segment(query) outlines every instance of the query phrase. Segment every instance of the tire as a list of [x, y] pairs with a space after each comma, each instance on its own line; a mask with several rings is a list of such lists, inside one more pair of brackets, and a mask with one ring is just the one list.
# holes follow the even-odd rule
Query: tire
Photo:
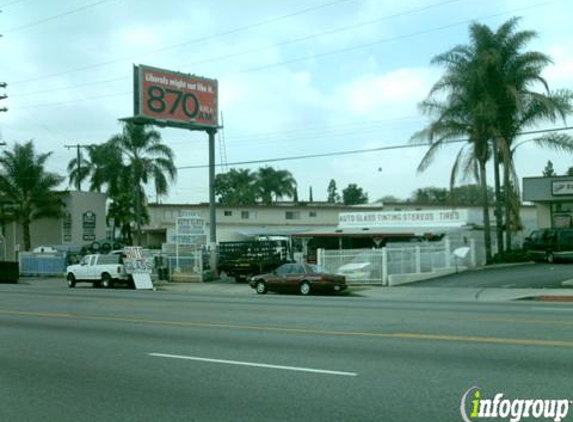
[[112, 249], [112, 245], [110, 243], [106, 242], [102, 244], [101, 249], [101, 253], [105, 254], [109, 254], [110, 253]]
[[546, 261], [551, 264], [553, 264], [555, 262], [554, 255], [552, 252], [547, 252], [546, 257]]
[[105, 288], [111, 288], [113, 283], [112, 280], [111, 276], [107, 273], [103, 273], [101, 277], [101, 285]]
[[75, 288], [76, 284], [76, 280], [74, 275], [71, 273], [70, 272], [67, 276], [68, 286], [70, 288]]
[[267, 283], [262, 280], [258, 280], [255, 286], [255, 291], [256, 289], [257, 294], [265, 294], [268, 292]]
[[309, 282], [307, 281], [303, 281], [299, 286], [299, 293], [304, 296], [308, 296], [311, 292], [311, 286]]

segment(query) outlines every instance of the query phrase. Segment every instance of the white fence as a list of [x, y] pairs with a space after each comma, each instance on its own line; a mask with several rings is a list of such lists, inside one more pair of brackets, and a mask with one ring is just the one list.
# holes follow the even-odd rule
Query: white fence
[[[451, 237], [439, 242], [391, 243], [385, 247], [378, 249], [329, 250], [319, 249], [317, 253], [318, 264], [322, 266], [327, 272], [345, 275], [348, 284], [370, 284], [397, 285], [429, 278], [485, 264], [485, 254], [483, 250], [483, 243], [476, 238], [465, 236]], [[467, 254], [462, 257], [457, 256], [453, 251], [464, 246], [469, 247]]]
[[174, 245], [164, 244], [162, 250], [162, 261], [166, 267], [167, 277], [169, 281], [186, 280], [195, 280], [199, 281], [203, 279], [204, 265], [202, 248], [198, 248], [194, 246], [179, 245], [177, 250]]

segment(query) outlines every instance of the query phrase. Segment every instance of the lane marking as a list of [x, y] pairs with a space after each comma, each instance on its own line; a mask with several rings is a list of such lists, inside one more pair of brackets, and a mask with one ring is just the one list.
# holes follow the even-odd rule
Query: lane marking
[[142, 319], [122, 317], [114, 317], [79, 315], [59, 313], [23, 311], [14, 311], [0, 310], [0, 314], [36, 317], [45, 317], [91, 321], [100, 321], [130, 323], [166, 326], [203, 328], [214, 328], [236, 330], [276, 332], [298, 334], [326, 335], [356, 337], [407, 339], [445, 341], [516, 345], [524, 345], [550, 347], [562, 347], [573, 348], [573, 340], [557, 340], [527, 339], [460, 335], [395, 332], [369, 332], [324, 330], [308, 328], [296, 328], [269, 326], [260, 326], [218, 323], [186, 321], [173, 321]]
[[326, 370], [300, 367], [267, 364], [251, 362], [217, 359], [197, 357], [181, 355], [176, 355], [160, 353], [150, 353], [147, 355], [154, 357], [188, 360], [202, 362], [222, 364], [255, 367], [291, 371], [313, 373], [320, 374], [355, 377], [359, 375], [353, 372], [349, 372]]

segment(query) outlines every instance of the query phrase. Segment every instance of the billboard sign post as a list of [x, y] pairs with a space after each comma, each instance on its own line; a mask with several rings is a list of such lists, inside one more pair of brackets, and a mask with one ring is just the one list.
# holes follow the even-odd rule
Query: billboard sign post
[[149, 124], [164, 127], [170, 127], [207, 132], [209, 147], [209, 188], [210, 230], [209, 238], [210, 260], [210, 268], [213, 275], [217, 277], [216, 230], [215, 195], [214, 190], [215, 168], [215, 134], [220, 127], [218, 121], [218, 80], [142, 65], [134, 66], [134, 116], [120, 120], [141, 124]]

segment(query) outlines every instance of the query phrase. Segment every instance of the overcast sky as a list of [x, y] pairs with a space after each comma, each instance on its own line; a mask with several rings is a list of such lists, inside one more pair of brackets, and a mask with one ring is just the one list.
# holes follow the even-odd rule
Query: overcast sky
[[[102, 143], [121, 130], [117, 119], [133, 115], [132, 64], [142, 64], [219, 79], [219, 106], [224, 115], [224, 139], [217, 138], [217, 161], [237, 162], [402, 145], [426, 122], [416, 107], [442, 72], [429, 64], [432, 57], [468, 40], [468, 22], [477, 21], [496, 27], [512, 16], [521, 16], [520, 29], [535, 29], [540, 35], [529, 47], [550, 54], [556, 63], [544, 74], [552, 89], [573, 88], [573, 35], [571, 1], [515, 0], [426, 0], [394, 2], [378, 0], [302, 0], [278, 1], [262, 0], [164, 1], [130, 0], [0, 0], [0, 82], [7, 82], [9, 99], [0, 102], [10, 110], [0, 114], [0, 139], [9, 145], [33, 139], [39, 152], [54, 152], [47, 167], [62, 174], [76, 151], [65, 149], [64, 144]], [[299, 199], [307, 199], [310, 185], [316, 199], [325, 199], [328, 182], [334, 177], [340, 190], [352, 182], [364, 187], [372, 201], [388, 194], [406, 199], [418, 186], [447, 186], [450, 166], [460, 145], [446, 148], [432, 167], [421, 175], [415, 171], [425, 149], [418, 148], [270, 163], [274, 167], [291, 170], [299, 184]], [[177, 167], [208, 164], [207, 134], [174, 129], [160, 129], [164, 141], [175, 150]], [[207, 169], [181, 169], [165, 203], [208, 202]], [[547, 161], [551, 159], [558, 174], [573, 166], [573, 157], [535, 148], [530, 142], [517, 151], [517, 167], [520, 177], [540, 175]], [[254, 170], [265, 163], [247, 166]]]

